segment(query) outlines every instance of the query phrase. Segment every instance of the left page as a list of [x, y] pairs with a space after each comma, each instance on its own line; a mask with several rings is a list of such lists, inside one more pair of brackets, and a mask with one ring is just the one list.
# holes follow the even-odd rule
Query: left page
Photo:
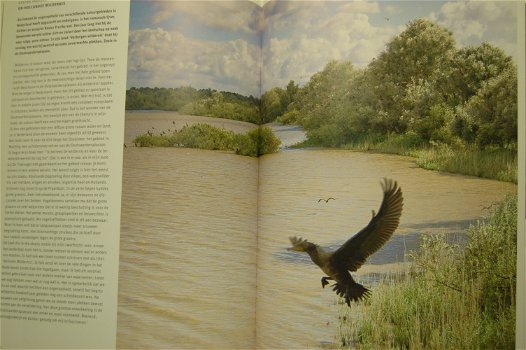
[[1, 348], [114, 348], [116, 340], [117, 296], [122, 159], [129, 6], [128, 1], [4, 1], [1, 59], [2, 90], [1, 135], [2, 236], [1, 331]]

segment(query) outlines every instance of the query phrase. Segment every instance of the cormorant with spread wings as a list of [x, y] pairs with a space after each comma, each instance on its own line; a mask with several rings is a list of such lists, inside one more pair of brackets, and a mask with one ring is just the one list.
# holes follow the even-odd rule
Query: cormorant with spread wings
[[368, 225], [352, 237], [335, 251], [326, 251], [319, 246], [301, 238], [289, 237], [293, 247], [286, 250], [307, 252], [312, 260], [327, 276], [321, 277], [322, 288], [329, 284], [328, 280], [334, 280], [333, 290], [340, 296], [344, 298], [346, 303], [350, 306], [350, 301], [358, 301], [370, 295], [370, 290], [355, 282], [349, 271], [355, 272], [363, 265], [368, 257], [380, 249], [390, 238], [399, 225], [403, 204], [403, 198], [401, 190], [396, 181], [385, 179], [382, 184], [383, 193], [383, 200], [377, 215], [373, 210], [373, 216]]

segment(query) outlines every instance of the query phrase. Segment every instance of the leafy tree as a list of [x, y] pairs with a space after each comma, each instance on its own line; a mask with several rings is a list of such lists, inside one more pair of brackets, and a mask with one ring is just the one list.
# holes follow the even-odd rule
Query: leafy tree
[[259, 127], [253, 130], [248, 133], [248, 136], [256, 140], [258, 145], [258, 155], [268, 154], [277, 152], [281, 143], [280, 139], [274, 134], [271, 128], [267, 127]]
[[290, 80], [286, 87], [286, 99], [285, 103], [287, 108], [289, 104], [293, 102], [296, 96], [299, 91], [299, 86], [292, 80]]
[[374, 73], [386, 78], [390, 81], [405, 87], [412, 80], [425, 80], [434, 75], [436, 70], [443, 67], [448, 61], [448, 56], [452, 54], [455, 47], [455, 43], [451, 32], [435, 23], [429, 20], [423, 19], [418, 19], [408, 23], [406, 30], [391, 40], [387, 45], [386, 50], [381, 53], [378, 58], [372, 62], [371, 67]]
[[482, 86], [474, 96], [469, 99], [464, 108], [465, 112], [477, 131], [476, 141], [480, 148], [490, 145], [496, 145], [502, 147], [517, 141], [517, 72], [515, 67], [511, 66], [499, 75], [484, 82]]
[[291, 103], [293, 103], [300, 87], [291, 80], [287, 85], [285, 90], [276, 86], [263, 94], [261, 98], [261, 122], [262, 124], [274, 121], [280, 116], [284, 114]]
[[406, 30], [389, 42], [385, 50], [375, 59], [369, 65], [370, 78], [377, 98], [381, 108], [378, 112], [380, 117], [384, 122], [384, 129], [390, 128], [390, 131], [401, 133], [405, 131], [411, 118], [418, 118], [425, 117], [430, 107], [440, 101], [439, 97], [431, 95], [434, 80], [436, 76], [447, 69], [450, 58], [454, 51], [455, 43], [451, 32], [429, 20], [423, 19], [418, 19], [408, 23]]
[[454, 106], [463, 104], [476, 94], [485, 82], [500, 75], [505, 71], [512, 68], [514, 65], [511, 57], [506, 55], [503, 50], [487, 43], [484, 43], [479, 46], [470, 46], [456, 51], [451, 59], [450, 66], [437, 80], [437, 87], [451, 106]]
[[348, 97], [350, 82], [356, 73], [350, 61], [334, 61], [328, 63], [323, 70], [313, 75], [307, 84], [297, 93], [293, 108], [297, 109], [300, 115], [299, 122], [308, 130], [313, 130], [333, 121], [333, 117], [339, 114], [344, 102]]
[[262, 124], [270, 122], [274, 120], [283, 113], [284, 109], [281, 102], [285, 95], [285, 91], [279, 87], [275, 87], [270, 90], [264, 93], [261, 98], [261, 112], [262, 116], [261, 120]]
[[126, 109], [131, 110], [168, 110], [179, 111], [182, 113], [223, 118], [246, 121], [259, 124], [259, 99], [252, 96], [246, 97], [236, 93], [205, 89], [197, 90], [189, 86], [175, 88], [137, 88], [133, 87], [126, 91]]

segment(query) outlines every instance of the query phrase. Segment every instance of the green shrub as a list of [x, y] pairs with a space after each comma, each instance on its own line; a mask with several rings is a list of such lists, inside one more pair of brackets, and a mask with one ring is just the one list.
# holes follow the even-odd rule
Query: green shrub
[[170, 140], [170, 146], [174, 146], [192, 148], [196, 148], [214, 150], [231, 150], [234, 145], [234, 132], [221, 128], [217, 128], [207, 124], [200, 124], [202, 123], [184, 127], [179, 131], [174, 133], [167, 138]]
[[134, 143], [136, 147], [164, 147], [169, 146], [169, 142], [166, 138], [159, 135], [145, 134], [143, 134], [136, 137], [133, 142]]
[[221, 128], [214, 127], [208, 124], [200, 123], [189, 126], [185, 126], [181, 130], [170, 133], [164, 133], [161, 135], [154, 135], [150, 132], [145, 134], [138, 135], [134, 140], [134, 144], [138, 147], [181, 147], [214, 150], [234, 151], [238, 154], [248, 156], [256, 157], [263, 154], [274, 153], [279, 150], [280, 140], [275, 135], [271, 129], [267, 127], [259, 127], [252, 130], [245, 134], [237, 134], [231, 131]]
[[258, 156], [258, 139], [251, 137], [246, 134], [237, 134], [235, 138], [236, 138], [236, 142], [237, 146], [235, 150], [236, 154], [247, 156], [256, 157]]
[[253, 130], [248, 133], [249, 137], [253, 139], [257, 143], [258, 147], [258, 155], [274, 153], [278, 152], [281, 142], [279, 138], [275, 136], [271, 128], [267, 127], [260, 127]]

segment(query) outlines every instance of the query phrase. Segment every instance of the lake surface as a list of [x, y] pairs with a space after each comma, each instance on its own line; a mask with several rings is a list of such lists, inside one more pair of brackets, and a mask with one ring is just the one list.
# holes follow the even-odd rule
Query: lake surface
[[[163, 112], [127, 112], [124, 164], [119, 287], [118, 349], [245, 349], [249, 348], [278, 349], [331, 347], [336, 341], [339, 305], [333, 291], [321, 288], [322, 272], [304, 255], [286, 251], [289, 236], [297, 235], [327, 247], [336, 247], [368, 223], [373, 209], [378, 210], [382, 197], [380, 182], [383, 177], [395, 178], [402, 188], [405, 201], [400, 227], [393, 238], [358, 271], [357, 278], [370, 286], [369, 275], [398, 270], [406, 252], [417, 248], [420, 234], [462, 232], [467, 226], [488, 213], [486, 208], [517, 188], [512, 184], [423, 170], [418, 168], [410, 158], [339, 150], [287, 150], [257, 159], [235, 155], [227, 152], [171, 148], [131, 148], [133, 136], [150, 129], [158, 131], [210, 119]], [[239, 132], [249, 131], [254, 126], [247, 123], [212, 119], [210, 123]], [[286, 145], [302, 135], [294, 128], [271, 125]], [[329, 197], [336, 198], [326, 203], [317, 200]]]

